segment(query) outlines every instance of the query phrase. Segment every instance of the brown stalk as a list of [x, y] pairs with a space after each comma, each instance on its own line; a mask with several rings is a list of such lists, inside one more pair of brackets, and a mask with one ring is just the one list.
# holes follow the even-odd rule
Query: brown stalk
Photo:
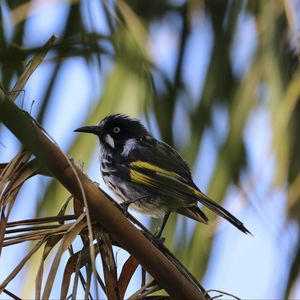
[[105, 279], [106, 291], [108, 299], [121, 299], [119, 292], [117, 276], [117, 272], [116, 265], [113, 252], [111, 241], [109, 236], [106, 232], [102, 231], [103, 232], [98, 232], [97, 237], [98, 246], [100, 253], [101, 257], [104, 276]]
[[41, 299], [42, 283], [44, 268], [44, 264], [46, 259], [56, 244], [60, 241], [61, 237], [55, 236], [48, 238], [45, 244], [45, 246], [43, 250], [43, 253], [39, 268], [37, 274], [35, 282], [35, 299]]
[[60, 243], [60, 245], [55, 256], [48, 275], [45, 286], [42, 296], [43, 299], [49, 299], [50, 295], [54, 282], [61, 258], [64, 252], [68, 249], [75, 239], [86, 225], [86, 219], [84, 214], [82, 214], [71, 226], [68, 230], [64, 235]]
[[136, 259], [132, 256], [130, 256], [125, 263], [122, 268], [119, 279], [118, 280], [118, 284], [119, 288], [120, 298], [123, 299], [128, 286], [131, 279], [139, 264], [138, 263]]
[[[60, 298], [63, 299], [67, 298], [67, 292], [68, 292], [71, 280], [71, 277], [74, 272], [78, 279], [79, 276], [80, 278], [80, 269], [84, 266], [91, 265], [90, 250], [88, 247], [84, 247], [83, 249], [71, 255], [68, 260], [64, 270], [63, 279], [61, 287], [61, 291]], [[105, 286], [101, 279], [101, 277], [99, 282], [104, 292], [106, 291]], [[99, 251], [95, 244], [95, 252], [97, 255]], [[83, 288], [86, 285], [82, 284]]]
[[45, 242], [45, 238], [43, 238], [31, 249], [21, 261], [8, 276], [1, 284], [0, 287], [0, 294], [10, 282], [10, 281], [14, 279], [16, 275], [20, 272], [29, 259], [36, 253], [43, 244]]
[[[26, 152], [22, 152], [17, 155], [4, 169], [1, 174], [0, 187], [0, 210], [1, 214], [0, 223], [0, 256], [2, 249], [4, 240], [4, 236], [9, 216], [17, 195], [20, 188], [31, 172], [26, 166], [26, 162], [28, 161], [30, 154]], [[20, 167], [23, 163], [25, 166]]]
[[[56, 179], [60, 181], [78, 200], [83, 201], [84, 196], [77, 178], [79, 179], [84, 191], [92, 217], [99, 222], [104, 229], [125, 249], [136, 258], [149, 273], [156, 279], [160, 286], [166, 290], [173, 299], [205, 299], [204, 295], [195, 283], [181, 273], [177, 267], [173, 264], [145, 237], [126, 219], [119, 209], [116, 208], [97, 187], [78, 167], [71, 165], [71, 161], [66, 157], [55, 143], [49, 138], [38, 124], [34, 121], [30, 115], [20, 109], [4, 94], [3, 90], [0, 89], [0, 120], [21, 142], [24, 146], [36, 156]], [[45, 296], [49, 294], [46, 291]]]
[[45, 217], [30, 219], [15, 221], [7, 223], [7, 228], [10, 227], [14, 227], [19, 226], [39, 224], [55, 222], [60, 222], [73, 220], [77, 219], [75, 215], [60, 215], [58, 216]]

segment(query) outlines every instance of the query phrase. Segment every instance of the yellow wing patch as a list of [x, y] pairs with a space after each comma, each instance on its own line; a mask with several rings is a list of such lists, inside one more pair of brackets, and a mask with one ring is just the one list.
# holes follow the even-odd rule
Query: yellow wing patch
[[140, 168], [142, 168], [154, 171], [170, 177], [180, 178], [182, 176], [179, 176], [176, 172], [170, 171], [167, 170], [152, 164], [148, 162], [140, 161], [140, 160], [138, 161], [134, 161], [130, 163], [130, 166]]
[[199, 190], [196, 189], [192, 187], [190, 187], [191, 191], [192, 189], [194, 193], [201, 199], [211, 200], [207, 197], [209, 196], [207, 196]]
[[130, 170], [130, 177], [133, 182], [140, 183], [146, 185], [155, 186], [153, 182], [152, 178], [140, 172], [134, 170]]
[[164, 169], [156, 165], [154, 165], [148, 162], [137, 160], [139, 161], [134, 161], [130, 163], [131, 168], [130, 171], [130, 177], [132, 181], [138, 183], [142, 184], [146, 186], [150, 186], [158, 188], [161, 187], [164, 191], [164, 186], [160, 185], [163, 184], [158, 182], [149, 175], [144, 174], [143, 172], [134, 168], [138, 168], [146, 170], [150, 170], [174, 180], [174, 184], [178, 184], [177, 188], [178, 187], [182, 187], [182, 191], [184, 195], [185, 188], [198, 198], [203, 199], [210, 200], [206, 195], [196, 188], [188, 184], [183, 177], [182, 177], [175, 172]]

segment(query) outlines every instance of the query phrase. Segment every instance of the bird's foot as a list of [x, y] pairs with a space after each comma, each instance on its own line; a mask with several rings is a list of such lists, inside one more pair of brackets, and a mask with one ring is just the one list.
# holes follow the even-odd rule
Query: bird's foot
[[121, 209], [123, 213], [126, 217], [130, 214], [128, 212], [129, 203], [124, 202], [120, 204], [119, 204]]
[[93, 180], [93, 184], [97, 186], [98, 189], [102, 189], [100, 187], [100, 184], [98, 182], [94, 181]]
[[154, 235], [156, 243], [159, 244], [157, 245], [162, 247], [163, 245], [164, 247], [165, 239], [164, 237], [158, 237]]
[[154, 233], [154, 237], [158, 245], [163, 246], [165, 241], [165, 237], [163, 237], [161, 236], [162, 232], [163, 231], [159, 230]]

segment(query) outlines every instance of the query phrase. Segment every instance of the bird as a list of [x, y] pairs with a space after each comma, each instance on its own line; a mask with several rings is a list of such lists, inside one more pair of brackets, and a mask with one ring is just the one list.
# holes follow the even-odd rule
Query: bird
[[75, 132], [95, 134], [99, 138], [100, 146], [100, 169], [104, 182], [112, 191], [116, 200], [126, 213], [128, 207], [144, 215], [163, 220], [156, 236], [160, 237], [166, 224], [171, 212], [175, 212], [207, 225], [208, 221], [207, 215], [200, 209], [204, 206], [225, 219], [245, 234], [252, 234], [241, 221], [220, 205], [211, 199], [199, 189], [193, 180], [189, 166], [176, 150], [166, 143], [153, 137], [139, 120], [120, 113], [106, 116], [95, 126], [86, 126], [75, 129]]

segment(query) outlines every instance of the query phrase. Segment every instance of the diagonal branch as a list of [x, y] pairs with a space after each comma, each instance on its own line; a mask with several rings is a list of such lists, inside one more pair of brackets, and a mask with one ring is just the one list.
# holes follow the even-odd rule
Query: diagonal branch
[[74, 165], [71, 165], [70, 161], [53, 140], [48, 137], [45, 132], [35, 121], [30, 115], [20, 109], [4, 94], [3, 90], [0, 89], [0, 121], [18, 138], [25, 148], [32, 152], [36, 157], [63, 186], [79, 200], [83, 202], [83, 194], [76, 177], [78, 177], [82, 186], [93, 218], [98, 221], [120, 245], [136, 258], [147, 271], [156, 279], [160, 286], [166, 290], [173, 299], [205, 299], [205, 297], [199, 288], [191, 279], [184, 276], [177, 267], [170, 262], [162, 252], [156, 247], [140, 232], [129, 222], [115, 205], [109, 201], [102, 191], [78, 168]]

